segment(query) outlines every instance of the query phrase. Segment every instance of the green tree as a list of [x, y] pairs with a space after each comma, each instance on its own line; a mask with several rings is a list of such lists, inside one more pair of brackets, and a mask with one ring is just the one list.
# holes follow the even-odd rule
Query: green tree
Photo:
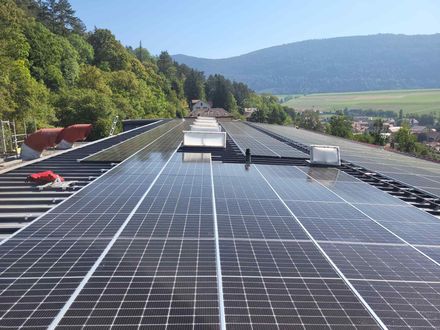
[[154, 62], [154, 58], [151, 55], [147, 49], [142, 47], [142, 42], [140, 42], [139, 47], [138, 47], [134, 49], [130, 46], [127, 47], [127, 50], [136, 56], [137, 59], [142, 63], [149, 63]]
[[205, 88], [205, 92], [207, 96], [208, 100], [212, 101], [214, 107], [224, 108], [229, 111], [236, 109], [228, 109], [232, 106], [236, 105], [236, 101], [233, 105], [231, 94], [233, 96], [231, 92], [232, 87], [230, 82], [224, 76], [216, 74], [209, 76], [206, 82]]
[[79, 66], [78, 62], [79, 56], [68, 40], [52, 33], [40, 23], [35, 22], [26, 25], [25, 30], [25, 34], [30, 45], [29, 57], [30, 67], [33, 76], [38, 80], [43, 80], [49, 88], [56, 90], [66, 85], [73, 85], [79, 73]]
[[242, 109], [243, 108], [245, 107], [245, 103], [247, 99], [249, 99], [250, 95], [254, 92], [245, 84], [240, 82], [233, 82], [232, 85], [232, 93], [237, 102], [238, 107]]
[[383, 133], [385, 133], [384, 123], [383, 119], [379, 118], [375, 120], [374, 121], [371, 128], [370, 133], [373, 139], [373, 144], [384, 145], [386, 141], [387, 140], [383, 137]]
[[341, 137], [346, 138], [350, 138], [352, 135], [352, 122], [350, 118], [344, 115], [339, 114], [341, 115], [332, 116], [330, 119], [329, 125], [327, 127], [327, 133], [332, 135]]
[[66, 35], [70, 32], [74, 32], [82, 34], [85, 32], [85, 25], [80, 19], [75, 16], [75, 12], [71, 6], [68, 0], [48, 0], [46, 1], [41, 1], [40, 6], [39, 19], [54, 33], [62, 35]]
[[319, 117], [319, 112], [317, 111], [310, 110], [306, 110], [301, 113], [299, 120], [299, 126], [303, 128], [312, 130], [316, 130], [320, 131], [323, 127]]
[[126, 70], [130, 68], [130, 63], [129, 52], [118, 42], [110, 31], [105, 29], [95, 29], [88, 39], [94, 50], [94, 59], [93, 63], [103, 70], [106, 71]]
[[12, 120], [21, 120], [31, 118], [35, 119], [40, 124], [50, 122], [55, 119], [53, 109], [49, 102], [49, 93], [46, 87], [41, 83], [36, 81], [31, 75], [25, 61], [21, 60], [7, 62], [6, 66], [0, 60], [0, 113], [2, 118]]
[[175, 64], [171, 56], [166, 51], [162, 51], [164, 52], [161, 52], [157, 60], [157, 64], [159, 71], [167, 76], [169, 76], [171, 70], [175, 71], [176, 69]]
[[83, 89], [72, 89], [70, 90], [62, 90], [59, 94], [56, 100], [55, 105], [57, 109], [57, 115], [60, 126], [66, 126], [77, 123], [90, 123], [94, 126], [90, 138], [94, 139], [109, 135], [112, 121], [117, 112], [113, 103], [110, 97], [95, 90]]
[[411, 132], [410, 125], [406, 122], [404, 122], [398, 132], [397, 131], [394, 135], [393, 141], [398, 144], [398, 148], [400, 151], [407, 152], [414, 152], [416, 148], [416, 138]]
[[204, 86], [205, 79], [203, 73], [195, 70], [190, 70], [189, 74], [186, 77], [184, 84], [184, 93], [189, 105], [193, 99], [205, 99], [205, 95]]
[[68, 39], [70, 43], [76, 51], [78, 54], [78, 62], [82, 64], [82, 63], [91, 64], [94, 58], [94, 52], [93, 48], [82, 36], [75, 33], [71, 33], [68, 37]]
[[234, 117], [238, 118], [240, 116], [240, 112], [239, 114], [237, 103], [234, 96], [231, 92], [228, 92], [227, 94], [226, 101], [224, 106], [225, 110], [229, 111]]

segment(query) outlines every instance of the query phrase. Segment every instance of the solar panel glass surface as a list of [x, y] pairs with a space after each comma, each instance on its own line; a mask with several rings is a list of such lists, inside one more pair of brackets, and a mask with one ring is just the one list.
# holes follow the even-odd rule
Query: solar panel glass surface
[[345, 139], [296, 128], [277, 125], [261, 124], [253, 124], [274, 133], [283, 136], [294, 141], [308, 145], [316, 144], [333, 145], [340, 146], [342, 158], [364, 167], [372, 171], [376, 171], [384, 175], [411, 186], [413, 186], [440, 197], [440, 166], [436, 163], [404, 155], [398, 153], [386, 151], [379, 147], [353, 142]]
[[437, 328], [439, 318], [439, 254], [436, 239], [438, 219], [335, 169], [266, 165], [227, 164], [213, 161], [207, 155], [175, 153], [182, 138], [181, 128], [175, 128], [0, 245], [0, 326], [7, 327], [109, 328], [211, 329], [370, 328], [416, 327]]
[[222, 122], [221, 124], [225, 130], [232, 138], [244, 154], [246, 149], [250, 149], [252, 154], [259, 156], [282, 157], [305, 158], [309, 158], [308, 155], [259, 131], [252, 127], [240, 122]]

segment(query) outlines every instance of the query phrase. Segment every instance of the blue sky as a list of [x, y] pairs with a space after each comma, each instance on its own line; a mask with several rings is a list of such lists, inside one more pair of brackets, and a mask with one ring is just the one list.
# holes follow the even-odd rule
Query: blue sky
[[140, 39], [144, 47], [154, 54], [158, 54], [162, 50], [166, 50], [171, 54], [181, 53], [198, 57], [221, 58], [239, 55], [263, 48], [302, 40], [354, 35], [363, 35], [381, 33], [426, 34], [440, 33], [440, 0], [253, 0], [128, 0], [70, 0], [73, 7], [89, 29], [97, 28], [109, 28], [124, 45], [138, 46]]

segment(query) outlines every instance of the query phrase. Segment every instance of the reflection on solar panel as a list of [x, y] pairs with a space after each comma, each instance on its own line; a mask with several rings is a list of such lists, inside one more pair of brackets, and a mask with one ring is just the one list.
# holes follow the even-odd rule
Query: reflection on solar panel
[[343, 159], [364, 167], [372, 171], [375, 171], [408, 185], [413, 186], [440, 197], [440, 165], [435, 163], [383, 150], [378, 147], [373, 147], [332, 136], [317, 133], [301, 129], [290, 127], [276, 125], [260, 124], [254, 124], [277, 134], [284, 136], [290, 139], [307, 145], [316, 144], [327, 144], [340, 146], [341, 151], [341, 155]]
[[211, 161], [210, 154], [177, 152], [185, 124], [168, 131], [96, 180], [7, 240], [0, 243], [0, 326], [4, 328], [66, 328], [243, 329], [282, 329], [309, 328], [313, 329], [440, 328], [440, 253], [438, 219], [334, 168], [315, 168], [290, 166], [229, 164]]
[[238, 145], [243, 153], [248, 148], [250, 148], [253, 155], [261, 156], [280, 157], [309, 158], [308, 155], [291, 147], [286, 144], [275, 139], [241, 122], [222, 122], [221, 124], [226, 131], [234, 140]]
[[162, 136], [175, 127], [183, 125], [183, 121], [175, 119], [167, 122], [151, 130], [133, 137], [118, 144], [95, 154], [85, 158], [81, 161], [109, 161], [118, 162], [124, 160], [132, 154], [146, 146]]

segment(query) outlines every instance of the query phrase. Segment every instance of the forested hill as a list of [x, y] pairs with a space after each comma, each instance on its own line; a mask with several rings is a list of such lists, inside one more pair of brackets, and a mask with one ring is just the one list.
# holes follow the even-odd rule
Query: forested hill
[[29, 133], [36, 127], [64, 126], [76, 123], [92, 123], [94, 127], [92, 139], [108, 135], [113, 119], [118, 115], [120, 120], [130, 118], [180, 117], [188, 114], [191, 99], [208, 99], [216, 107], [222, 107], [239, 117], [245, 107], [259, 107], [266, 118], [271, 118], [272, 122], [283, 123], [290, 118], [274, 97], [257, 95], [244, 84], [231, 81], [220, 75], [206, 76], [201, 72], [177, 63], [164, 51], [158, 56], [151, 56], [145, 48], [124, 47], [108, 29], [97, 29], [88, 31], [67, 0], [0, 0], [0, 120], [15, 120], [21, 132], [26, 124]]
[[382, 34], [378, 35], [346, 37], [298, 42], [283, 45], [264, 49], [240, 56], [223, 59], [207, 59], [178, 55], [172, 57], [179, 62], [209, 74], [218, 73], [224, 75], [228, 78], [238, 80], [248, 84], [253, 90], [270, 92], [278, 94], [353, 91], [418, 88], [440, 88], [440, 34], [407, 36], [403, 35]]

